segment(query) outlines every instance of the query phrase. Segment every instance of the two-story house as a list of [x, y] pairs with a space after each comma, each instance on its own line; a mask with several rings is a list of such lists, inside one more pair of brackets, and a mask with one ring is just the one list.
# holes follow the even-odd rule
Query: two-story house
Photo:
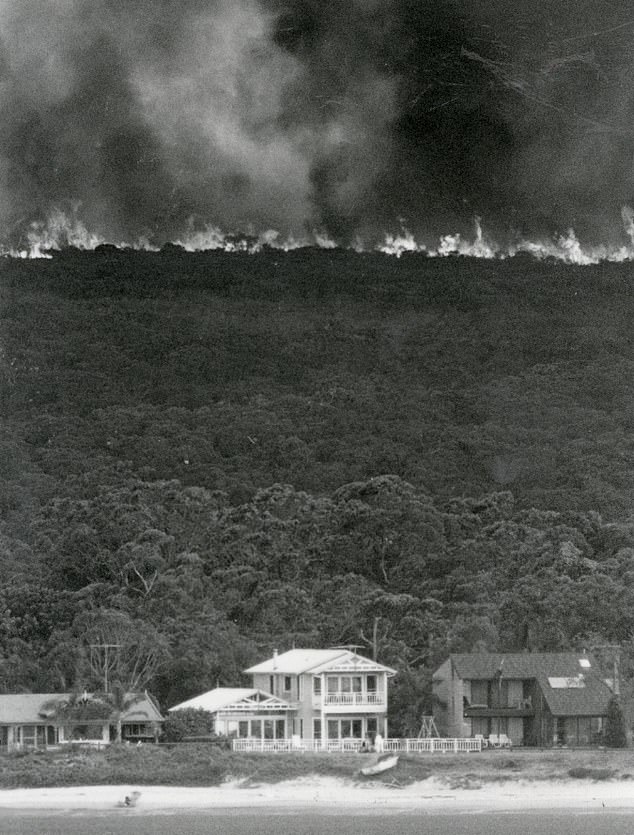
[[308, 649], [294, 649], [281, 654], [274, 653], [273, 657], [246, 670], [253, 678], [253, 684], [293, 704], [292, 733], [303, 739], [320, 740], [359, 739], [379, 733], [387, 737], [388, 679], [395, 674], [394, 670], [362, 656], [351, 650], [343, 648], [322, 650]]
[[608, 703], [613, 693], [603, 678], [594, 659], [585, 653], [484, 653], [451, 655], [433, 674], [434, 718], [440, 733], [452, 737], [490, 736], [504, 734], [516, 745], [542, 746], [598, 744], [602, 741]]
[[275, 652], [271, 658], [245, 670], [252, 678], [253, 688], [218, 688], [175, 706], [169, 712], [190, 707], [206, 709], [215, 715], [215, 732], [239, 738], [305, 740], [317, 745], [347, 739], [361, 739], [378, 734], [387, 736], [388, 679], [395, 674], [394, 670], [362, 656], [349, 649], [295, 649], [279, 654]]

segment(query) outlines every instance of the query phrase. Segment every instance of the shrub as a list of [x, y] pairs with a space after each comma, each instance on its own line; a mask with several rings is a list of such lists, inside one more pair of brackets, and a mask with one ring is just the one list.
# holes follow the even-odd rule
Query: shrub
[[170, 713], [163, 726], [163, 732], [164, 740], [168, 742], [180, 742], [188, 738], [210, 737], [214, 735], [214, 715], [205, 709], [187, 708]]
[[610, 700], [608, 704], [605, 737], [605, 745], [612, 748], [623, 748], [627, 747], [627, 740], [624, 715], [620, 703], [619, 698], [615, 695]]

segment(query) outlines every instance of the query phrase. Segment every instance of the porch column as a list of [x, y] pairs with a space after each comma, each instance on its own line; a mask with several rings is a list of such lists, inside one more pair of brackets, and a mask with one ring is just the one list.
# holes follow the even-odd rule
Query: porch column
[[327, 694], [326, 685], [327, 687], [326, 675], [322, 671], [321, 678], [321, 746], [322, 750], [327, 750], [327, 722], [326, 717], [325, 702]]

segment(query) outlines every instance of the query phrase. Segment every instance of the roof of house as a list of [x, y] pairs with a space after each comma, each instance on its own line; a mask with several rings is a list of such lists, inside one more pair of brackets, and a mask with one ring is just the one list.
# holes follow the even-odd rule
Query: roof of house
[[561, 653], [488, 653], [458, 654], [450, 656], [450, 660], [458, 676], [464, 680], [491, 680], [499, 676], [503, 679], [537, 679], [550, 711], [554, 716], [587, 715], [605, 715], [612, 691], [603, 678], [598, 665], [594, 658], [586, 653], [565, 652]]
[[291, 709], [287, 702], [261, 690], [253, 688], [233, 688], [219, 687], [171, 707], [168, 712], [186, 709], [200, 709], [213, 713], [221, 711], [236, 711], [247, 708], [254, 710], [269, 711], [273, 709], [282, 711]]
[[280, 654], [276, 654], [271, 658], [244, 671], [249, 674], [256, 674], [260, 673], [297, 675], [310, 672], [317, 673], [333, 671], [386, 672], [393, 675], [396, 671], [345, 648], [333, 649], [294, 649]]
[[[73, 694], [67, 693], [22, 693], [20, 694], [0, 694], [0, 724], [35, 724], [53, 720], [54, 714], [54, 703], [68, 701]], [[161, 721], [162, 717], [158, 706], [153, 697], [147, 692], [138, 695], [134, 702], [122, 713], [122, 722], [134, 722]], [[127, 694], [127, 699], [132, 699], [136, 694]]]
[[572, 677], [582, 673], [588, 673], [599, 668], [594, 659], [586, 653], [563, 652], [557, 653], [487, 653], [453, 654], [449, 657], [459, 677], [468, 680], [493, 678], [501, 671], [503, 677], [509, 679], [517, 679], [536, 678], [540, 675], [549, 676]]

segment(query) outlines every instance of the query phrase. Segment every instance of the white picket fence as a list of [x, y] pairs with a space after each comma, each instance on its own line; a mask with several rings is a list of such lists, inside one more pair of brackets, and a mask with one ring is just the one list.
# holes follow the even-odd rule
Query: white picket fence
[[[361, 740], [354, 739], [328, 740], [324, 746], [321, 740], [282, 739], [270, 740], [250, 738], [232, 739], [232, 751], [244, 752], [283, 753], [301, 752], [332, 753], [357, 752], [361, 745]], [[457, 753], [480, 752], [482, 748], [482, 740], [473, 738], [388, 738], [383, 741], [384, 751], [392, 753]]]

